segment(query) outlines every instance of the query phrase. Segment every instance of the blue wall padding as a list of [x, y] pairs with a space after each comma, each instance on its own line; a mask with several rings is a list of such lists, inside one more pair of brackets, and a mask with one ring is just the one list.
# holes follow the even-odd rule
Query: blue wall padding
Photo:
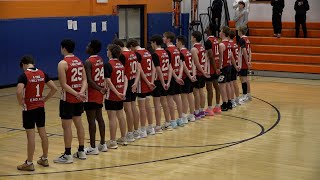
[[[1, 56], [0, 75], [0, 86], [12, 84], [16, 83], [17, 78], [22, 72], [18, 65], [21, 57], [26, 54], [32, 55], [36, 60], [36, 66], [43, 70], [52, 77], [57, 77], [57, 64], [63, 57], [60, 53], [60, 43], [63, 38], [71, 38], [75, 40], [76, 44], [75, 54], [84, 61], [89, 56], [85, 54], [85, 49], [88, 43], [92, 39], [98, 39], [104, 44], [100, 55], [106, 60], [106, 45], [112, 41], [115, 33], [119, 32], [119, 21], [117, 16], [94, 16], [92, 17], [74, 17], [52, 18], [20, 19], [0, 20], [0, 52]], [[78, 21], [78, 31], [68, 30], [67, 27], [67, 20], [70, 19]], [[101, 21], [107, 21], [107, 32], [101, 32]], [[91, 33], [91, 22], [97, 22], [97, 33]]]

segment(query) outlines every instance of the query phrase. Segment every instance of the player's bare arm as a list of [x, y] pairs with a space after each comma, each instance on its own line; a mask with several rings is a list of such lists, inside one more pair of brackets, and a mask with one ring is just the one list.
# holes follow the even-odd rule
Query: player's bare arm
[[52, 80], [48, 81], [46, 84], [50, 89], [49, 93], [47, 95], [43, 100], [45, 102], [46, 102], [56, 93], [58, 89], [57, 87]]
[[161, 66], [157, 66], [156, 68], [156, 72], [159, 79], [161, 83], [164, 88], [165, 89], [166, 89], [166, 85], [163, 77], [162, 71], [160, 67]]
[[219, 70], [221, 66], [222, 67], [223, 53], [226, 47], [225, 46], [223, 43], [220, 43], [219, 46], [219, 68], [218, 68]]
[[209, 59], [211, 67], [212, 65], [213, 67], [215, 71], [216, 73], [217, 71], [217, 69], [214, 59], [215, 58], [213, 53], [212, 49], [208, 49], [210, 50], [207, 50], [207, 55]]
[[17, 87], [16, 93], [18, 102], [19, 105], [23, 105], [24, 101], [23, 103], [23, 93], [25, 85], [23, 83], [19, 83], [18, 82]]
[[136, 92], [138, 83], [140, 79], [141, 68], [141, 64], [138, 62], [137, 61], [138, 67], [137, 65], [138, 69], [137, 67], [136, 77], [134, 83], [131, 88], [132, 88], [132, 91], [135, 92]]
[[73, 89], [67, 84], [66, 73], [66, 69], [67, 71], [68, 66], [66, 62], [62, 60], [62, 61], [59, 62], [58, 67], [58, 77], [60, 84], [61, 87], [67, 92], [77, 97], [78, 96], [78, 92], [77, 92]]
[[202, 73], [204, 76], [206, 73], [201, 66], [199, 61], [198, 52], [197, 48], [193, 47], [191, 50], [192, 57], [195, 65], [196, 69]]
[[88, 86], [93, 88], [101, 92], [105, 89], [101, 87], [97, 85], [98, 84], [94, 81], [93, 80], [91, 76], [92, 70], [92, 64], [88, 61], [90, 60], [86, 60], [85, 64], [84, 65], [87, 77], [87, 80]]
[[111, 78], [106, 78], [105, 81], [109, 89], [115, 93], [119, 98], [122, 97], [122, 94], [116, 89], [111, 80]]
[[125, 99], [126, 93], [128, 86], [128, 80], [126, 76], [124, 78], [124, 87], [122, 95], [123, 96], [122, 99]]

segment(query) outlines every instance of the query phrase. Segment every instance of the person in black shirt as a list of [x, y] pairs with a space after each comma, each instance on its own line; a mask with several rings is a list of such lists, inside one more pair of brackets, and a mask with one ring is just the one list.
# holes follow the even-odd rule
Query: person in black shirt
[[223, 4], [222, 0], [213, 0], [211, 8], [212, 16], [212, 21], [214, 25], [213, 35], [217, 36], [218, 37], [219, 37], [219, 33], [216, 32], [219, 32], [221, 24], [221, 20]]
[[274, 32], [274, 37], [276, 37], [280, 38], [281, 34], [282, 27], [282, 23], [281, 21], [283, 9], [285, 5], [284, 2], [284, 0], [271, 0], [271, 4], [273, 7], [272, 21]]
[[295, 22], [296, 36], [297, 38], [299, 35], [300, 24], [301, 25], [302, 25], [303, 32], [304, 34], [304, 38], [308, 37], [307, 36], [306, 18], [306, 12], [310, 9], [309, 5], [308, 0], [296, 0], [294, 8], [296, 12], [295, 18]]

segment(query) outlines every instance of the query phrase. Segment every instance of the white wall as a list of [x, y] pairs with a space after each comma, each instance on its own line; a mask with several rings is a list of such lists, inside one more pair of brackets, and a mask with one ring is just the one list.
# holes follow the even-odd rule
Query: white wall
[[[271, 21], [272, 19], [272, 6], [268, 3], [251, 3], [250, 6], [249, 21]], [[310, 10], [307, 13], [307, 22], [320, 22], [320, 0], [308, 0], [310, 6]], [[284, 22], [295, 22], [294, 18], [295, 14], [294, 7], [295, 0], [285, 0], [285, 6], [282, 18], [283, 23]], [[210, 0], [199, 0], [199, 14], [201, 13], [205, 13], [207, 12], [207, 8], [210, 4]], [[191, 9], [191, 0], [184, 0], [182, 5], [184, 14], [185, 13], [190, 13]], [[230, 18], [232, 19], [234, 15], [234, 11], [232, 7], [234, 0], [227, 0], [229, 8]]]

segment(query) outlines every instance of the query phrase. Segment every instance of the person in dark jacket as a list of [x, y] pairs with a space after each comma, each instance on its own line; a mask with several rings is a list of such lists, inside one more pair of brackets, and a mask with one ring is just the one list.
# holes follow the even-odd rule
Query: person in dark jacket
[[296, 37], [300, 36], [299, 35], [300, 24], [302, 27], [305, 39], [307, 36], [306, 19], [306, 12], [310, 9], [309, 5], [308, 0], [296, 0], [294, 8], [296, 12], [295, 19]]
[[273, 7], [272, 21], [274, 32], [274, 36], [280, 38], [281, 34], [282, 27], [282, 23], [281, 21], [283, 9], [285, 5], [284, 2], [284, 0], [271, 0], [271, 4]]
[[222, 0], [213, 0], [211, 8], [212, 16], [212, 21], [214, 25], [215, 23], [215, 29], [213, 34], [216, 36], [219, 36], [219, 33], [216, 33], [220, 31], [221, 21], [222, 12], [223, 4]]

